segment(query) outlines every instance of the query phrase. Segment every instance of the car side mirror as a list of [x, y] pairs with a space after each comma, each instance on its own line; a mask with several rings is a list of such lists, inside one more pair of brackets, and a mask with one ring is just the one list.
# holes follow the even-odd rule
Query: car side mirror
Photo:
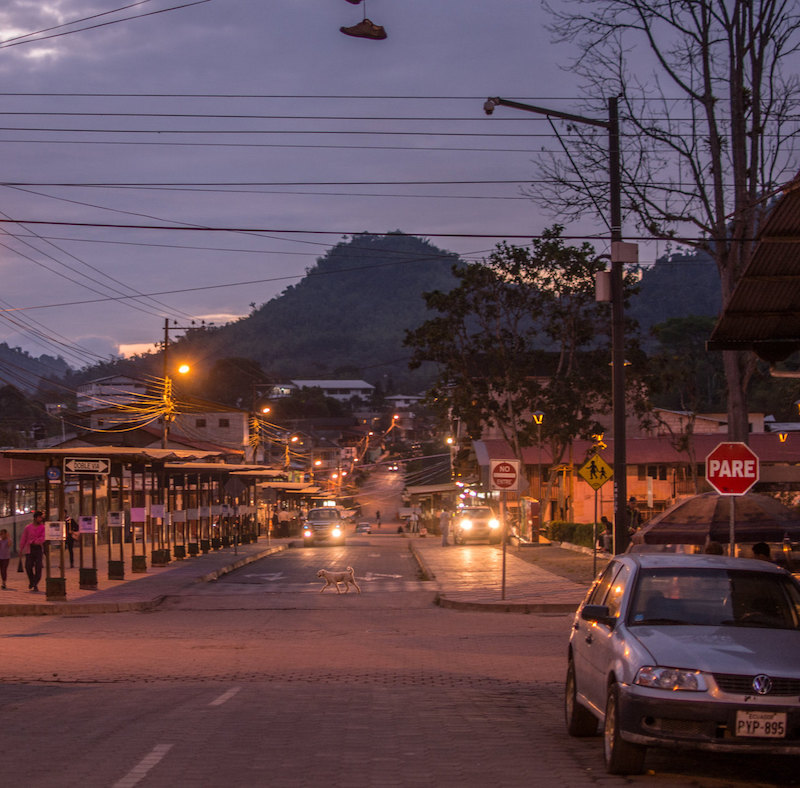
[[616, 623], [616, 617], [610, 615], [609, 607], [603, 605], [583, 605], [580, 616], [582, 620], [601, 623], [612, 626]]

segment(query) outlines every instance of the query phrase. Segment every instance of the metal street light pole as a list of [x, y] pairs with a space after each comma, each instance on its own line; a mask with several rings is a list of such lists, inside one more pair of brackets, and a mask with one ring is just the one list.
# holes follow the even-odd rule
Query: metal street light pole
[[571, 121], [575, 123], [607, 129], [609, 141], [610, 230], [612, 271], [611, 275], [612, 329], [612, 393], [614, 452], [614, 553], [623, 553], [629, 543], [627, 503], [624, 340], [623, 269], [624, 256], [621, 228], [621, 172], [618, 113], [618, 100], [616, 96], [608, 99], [608, 120], [601, 120], [495, 97], [487, 99], [483, 110], [490, 116], [498, 105]]
[[539, 512], [537, 520], [537, 532], [535, 540], [532, 533], [532, 541], [539, 542], [539, 534], [541, 530], [543, 510], [542, 499], [542, 455], [541, 430], [543, 419], [545, 414], [541, 411], [535, 411], [532, 415], [537, 428], [538, 464], [538, 488], [537, 497], [539, 505]]

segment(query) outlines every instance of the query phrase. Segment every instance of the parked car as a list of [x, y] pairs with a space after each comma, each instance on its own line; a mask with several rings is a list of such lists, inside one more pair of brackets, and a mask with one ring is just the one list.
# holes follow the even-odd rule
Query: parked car
[[669, 553], [630, 553], [614, 558], [597, 580], [576, 613], [569, 642], [565, 688], [565, 718], [571, 736], [593, 736], [602, 722], [606, 770], [613, 775], [642, 772], [647, 748], [653, 746], [756, 754], [800, 754], [800, 585], [788, 572], [768, 562], [719, 556]]
[[459, 545], [469, 541], [487, 540], [491, 543], [496, 543], [500, 541], [501, 535], [500, 522], [493, 510], [487, 506], [476, 506], [460, 509], [456, 516], [454, 530], [454, 542]]
[[344, 544], [345, 538], [345, 525], [339, 510], [334, 507], [321, 507], [310, 509], [303, 527], [303, 546], [310, 546], [318, 542], [324, 542], [332, 544]]

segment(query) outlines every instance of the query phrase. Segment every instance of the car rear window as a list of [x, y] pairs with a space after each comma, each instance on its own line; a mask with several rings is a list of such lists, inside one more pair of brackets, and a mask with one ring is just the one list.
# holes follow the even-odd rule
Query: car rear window
[[684, 624], [718, 626], [742, 626], [799, 630], [800, 626], [800, 588], [789, 576], [774, 573], [724, 569], [661, 568], [640, 570], [628, 620], [630, 624]]

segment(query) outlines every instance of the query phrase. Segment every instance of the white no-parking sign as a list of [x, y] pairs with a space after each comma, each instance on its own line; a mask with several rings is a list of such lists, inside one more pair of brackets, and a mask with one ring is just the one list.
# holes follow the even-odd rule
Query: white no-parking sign
[[490, 477], [491, 489], [505, 491], [516, 490], [517, 488], [520, 476], [520, 462], [517, 460], [490, 460]]

